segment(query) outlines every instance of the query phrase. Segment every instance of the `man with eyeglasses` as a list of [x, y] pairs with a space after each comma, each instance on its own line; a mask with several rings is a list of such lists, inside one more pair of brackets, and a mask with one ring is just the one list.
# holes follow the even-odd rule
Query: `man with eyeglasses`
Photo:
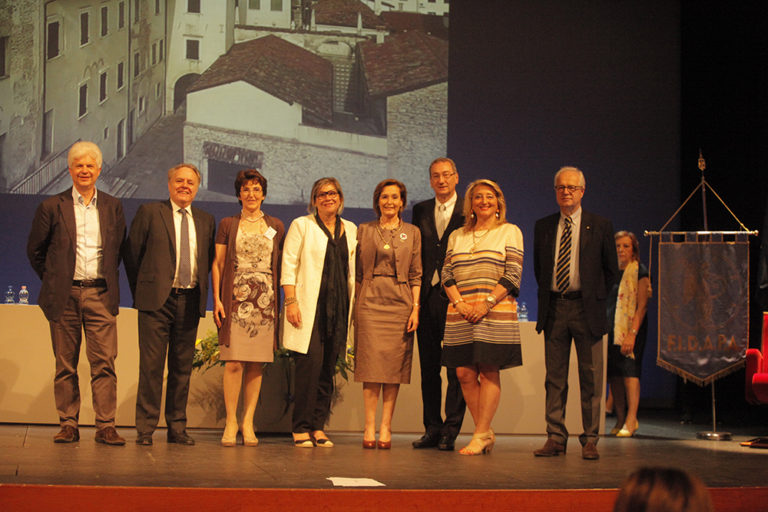
[[441, 450], [453, 450], [456, 438], [461, 428], [466, 406], [456, 374], [455, 368], [447, 368], [448, 383], [445, 402], [445, 421], [441, 414], [442, 391], [441, 368], [442, 341], [445, 325], [448, 300], [441, 292], [440, 276], [450, 233], [464, 224], [462, 197], [458, 197], [455, 190], [459, 179], [455, 164], [450, 158], [437, 158], [429, 167], [430, 184], [435, 193], [435, 198], [416, 204], [413, 209], [413, 222], [421, 231], [421, 251], [423, 275], [420, 296], [420, 309], [417, 339], [420, 363], [425, 433], [421, 438], [413, 442], [413, 447], [418, 449], [436, 447]]
[[568, 434], [565, 424], [565, 412], [571, 341], [575, 345], [578, 361], [583, 432], [579, 438], [584, 459], [595, 460], [600, 457], [596, 447], [599, 436], [600, 406], [602, 393], [603, 351], [601, 340], [607, 331], [606, 298], [618, 276], [618, 266], [613, 234], [614, 230], [610, 221], [582, 209], [581, 202], [585, 192], [585, 177], [577, 167], [562, 167], [556, 174], [554, 179], [556, 199], [561, 211], [536, 221], [534, 236], [534, 269], [538, 287], [538, 307], [537, 332], [545, 331], [545, 374], [547, 439], [543, 447], [534, 451], [534, 456], [549, 457], [565, 453]]

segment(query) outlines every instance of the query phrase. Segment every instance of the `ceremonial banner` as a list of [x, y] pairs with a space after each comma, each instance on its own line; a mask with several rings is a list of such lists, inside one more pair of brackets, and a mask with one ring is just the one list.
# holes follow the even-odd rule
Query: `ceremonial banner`
[[746, 236], [740, 236], [734, 241], [723, 241], [723, 236], [710, 235], [703, 241], [694, 233], [689, 233], [681, 241], [674, 241], [670, 235], [662, 235], [659, 244], [659, 330], [657, 364], [662, 367], [700, 385], [704, 385], [742, 366], [748, 344], [749, 304], [748, 286], [749, 276], [749, 244]]

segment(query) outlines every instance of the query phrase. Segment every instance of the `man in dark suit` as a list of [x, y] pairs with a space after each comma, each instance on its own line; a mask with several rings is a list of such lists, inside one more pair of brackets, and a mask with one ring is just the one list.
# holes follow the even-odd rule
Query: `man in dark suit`
[[442, 382], [441, 377], [441, 352], [448, 300], [441, 292], [440, 276], [450, 233], [464, 224], [463, 205], [455, 190], [459, 179], [454, 162], [448, 158], [437, 158], [430, 166], [430, 184], [435, 193], [435, 198], [416, 204], [413, 210], [413, 222], [421, 231], [423, 282], [420, 294], [420, 310], [417, 337], [420, 362], [425, 434], [413, 443], [413, 448], [424, 448], [437, 447], [441, 450], [453, 450], [456, 438], [461, 428], [466, 406], [454, 367], [446, 369], [448, 382], [445, 403], [445, 422], [442, 418], [441, 409]]
[[169, 200], [141, 205], [131, 224], [124, 258], [135, 307], [138, 311], [140, 363], [136, 410], [137, 444], [151, 446], [153, 433], [159, 420], [166, 352], [168, 371], [165, 410], [168, 442], [193, 446], [194, 440], [186, 433], [186, 407], [199, 318], [205, 316], [208, 293], [208, 278], [214, 255], [215, 220], [210, 214], [191, 205], [198, 190], [201, 177], [196, 167], [190, 164], [179, 164], [168, 171]]
[[29, 261], [42, 282], [38, 303], [49, 321], [55, 362], [54, 393], [61, 429], [54, 437], [54, 443], [69, 443], [79, 441], [78, 427], [80, 398], [77, 369], [83, 329], [86, 337], [86, 353], [91, 369], [91, 381], [96, 429], [95, 441], [110, 445], [124, 445], [125, 441], [115, 430], [116, 396], [115, 360], [117, 353], [117, 335], [116, 316], [119, 311], [118, 271], [121, 247], [125, 237], [125, 220], [120, 200], [96, 189], [95, 184], [101, 171], [102, 155], [95, 143], [82, 141], [74, 144], [68, 154], [68, 167], [73, 183], [73, 187], [42, 202], [36, 211], [28, 241], [27, 250]]
[[575, 346], [578, 360], [583, 431], [580, 439], [583, 459], [594, 460], [600, 458], [596, 446], [598, 439], [604, 363], [601, 339], [607, 331], [606, 298], [619, 274], [612, 225], [609, 220], [582, 210], [581, 203], [585, 189], [585, 179], [583, 173], [575, 167], [563, 167], [555, 175], [556, 199], [561, 212], [536, 221], [534, 236], [534, 269], [538, 287], [538, 307], [537, 332], [544, 331], [545, 341], [547, 441], [542, 448], [534, 451], [535, 456], [555, 456], [565, 452], [568, 433], [565, 424], [565, 412], [571, 341]]

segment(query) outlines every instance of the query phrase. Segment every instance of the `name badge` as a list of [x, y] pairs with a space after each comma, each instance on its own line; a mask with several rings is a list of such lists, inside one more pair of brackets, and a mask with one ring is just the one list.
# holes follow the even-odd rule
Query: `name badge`
[[275, 229], [274, 228], [270, 226], [264, 233], [263, 237], [264, 236], [269, 239], [272, 240], [277, 233]]

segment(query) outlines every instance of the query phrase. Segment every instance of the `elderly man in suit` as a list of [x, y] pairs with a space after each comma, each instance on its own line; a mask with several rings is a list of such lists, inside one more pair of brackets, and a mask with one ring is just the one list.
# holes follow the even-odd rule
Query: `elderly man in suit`
[[68, 152], [68, 165], [73, 187], [43, 201], [36, 211], [28, 241], [27, 252], [31, 265], [42, 281], [38, 303], [49, 321], [55, 362], [54, 393], [61, 429], [54, 437], [55, 443], [69, 443], [79, 441], [78, 427], [80, 399], [77, 369], [83, 330], [86, 338], [86, 353], [91, 369], [91, 381], [96, 428], [95, 441], [110, 445], [124, 445], [125, 441], [115, 430], [116, 390], [115, 360], [117, 353], [117, 335], [116, 316], [119, 311], [118, 271], [121, 247], [125, 237], [125, 219], [120, 201], [94, 187], [102, 167], [102, 153], [95, 143], [82, 141], [74, 144]]
[[413, 222], [421, 231], [421, 252], [423, 275], [420, 297], [420, 310], [417, 336], [420, 364], [425, 434], [413, 443], [414, 449], [437, 447], [441, 450], [453, 450], [456, 438], [460, 431], [466, 407], [455, 368], [447, 368], [447, 386], [445, 402], [445, 421], [441, 416], [442, 394], [441, 363], [442, 343], [448, 300], [441, 292], [440, 278], [449, 235], [464, 224], [462, 199], [455, 194], [459, 176], [454, 162], [448, 158], [438, 158], [431, 163], [429, 170], [430, 184], [435, 193], [435, 198], [418, 203], [413, 210]]
[[138, 311], [140, 362], [136, 409], [137, 445], [150, 445], [159, 419], [166, 354], [168, 371], [165, 410], [168, 442], [193, 446], [194, 440], [186, 433], [186, 409], [197, 329], [200, 317], [205, 316], [208, 293], [208, 278], [214, 255], [215, 222], [212, 215], [191, 205], [199, 188], [201, 177], [197, 168], [190, 164], [179, 164], [168, 171], [169, 200], [141, 205], [131, 224], [124, 258], [135, 307]]
[[534, 269], [538, 287], [538, 316], [536, 330], [545, 334], [546, 400], [546, 418], [548, 439], [542, 448], [534, 451], [534, 455], [548, 457], [565, 453], [568, 434], [565, 424], [565, 410], [568, 388], [567, 384], [571, 344], [573, 340], [578, 358], [583, 433], [580, 437], [583, 459], [596, 460], [599, 456], [596, 446], [599, 434], [599, 418], [604, 368], [602, 338], [607, 331], [606, 298], [618, 275], [618, 266], [611, 221], [581, 209], [581, 201], [585, 192], [585, 179], [583, 173], [575, 167], [563, 167], [555, 175], [555, 190], [560, 212], [538, 220], [535, 225], [534, 240]]

